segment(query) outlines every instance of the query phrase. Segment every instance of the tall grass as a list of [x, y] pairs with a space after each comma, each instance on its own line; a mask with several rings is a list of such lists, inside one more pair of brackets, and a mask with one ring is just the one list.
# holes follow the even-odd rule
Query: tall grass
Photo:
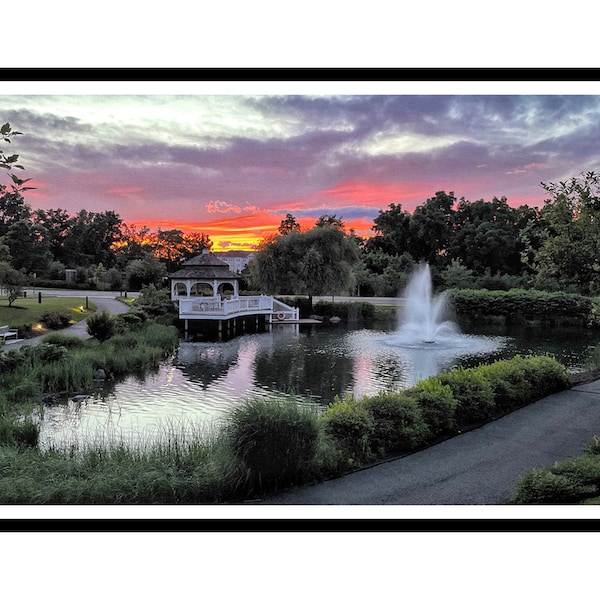
[[110, 379], [118, 379], [133, 374], [143, 377], [147, 373], [157, 369], [163, 359], [172, 353], [178, 341], [177, 331], [175, 327], [150, 323], [137, 332], [117, 335], [102, 343], [92, 340], [82, 340], [63, 334], [52, 334], [44, 343], [34, 347], [25, 347], [0, 356], [0, 398], [17, 403], [44, 393], [83, 392], [93, 387], [95, 373], [102, 368]]

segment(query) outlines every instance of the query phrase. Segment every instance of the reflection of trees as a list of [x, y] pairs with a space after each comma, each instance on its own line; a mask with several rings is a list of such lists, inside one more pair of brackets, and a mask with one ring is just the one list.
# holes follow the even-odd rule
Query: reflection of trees
[[201, 384], [203, 390], [208, 389], [213, 382], [227, 374], [231, 368], [237, 364], [239, 349], [239, 343], [233, 342], [219, 345], [213, 344], [184, 344], [180, 345], [177, 367], [189, 381]]
[[312, 338], [300, 338], [295, 345], [288, 344], [278, 352], [278, 343], [271, 349], [260, 349], [256, 359], [255, 377], [257, 385], [287, 393], [314, 397], [328, 401], [352, 388], [353, 382], [353, 361], [351, 357], [324, 351], [324, 346], [320, 340], [315, 344], [311, 343]]

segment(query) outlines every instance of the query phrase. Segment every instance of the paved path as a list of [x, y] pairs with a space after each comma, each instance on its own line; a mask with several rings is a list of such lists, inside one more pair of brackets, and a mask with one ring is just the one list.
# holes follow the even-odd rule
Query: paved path
[[[53, 290], [46, 292], [48, 296], [87, 297], [96, 305], [98, 311], [106, 310], [112, 314], [120, 314], [128, 311], [130, 307], [126, 304], [115, 299], [115, 292], [96, 292], [92, 291], [84, 292], [76, 290]], [[6, 342], [2, 348], [2, 351], [6, 352], [26, 346], [37, 345], [43, 341], [44, 335], [40, 335], [32, 338]], [[67, 328], [58, 331], [88, 339], [89, 337], [86, 320], [83, 320]]]
[[532, 468], [550, 465], [565, 458], [578, 455], [589, 440], [600, 433], [600, 380], [557, 393], [477, 429], [411, 455], [353, 473], [337, 479], [287, 492], [263, 500], [263, 504], [329, 505], [428, 505], [507, 504], [519, 477]]

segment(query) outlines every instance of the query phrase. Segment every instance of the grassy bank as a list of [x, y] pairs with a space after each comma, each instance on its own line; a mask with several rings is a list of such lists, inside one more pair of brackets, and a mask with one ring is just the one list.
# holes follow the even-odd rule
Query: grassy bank
[[[42, 302], [38, 302], [38, 297], [19, 298], [12, 306], [8, 306], [8, 301], [6, 297], [0, 297], [0, 325], [8, 325], [12, 328], [20, 329], [20, 337], [29, 330], [34, 334], [44, 332], [46, 327], [42, 320], [45, 314], [50, 313], [63, 314], [67, 316], [70, 323], [75, 323], [87, 318], [97, 308], [94, 304], [88, 301], [88, 309], [85, 308], [86, 303], [84, 298], [54, 297], [46, 297], [42, 294]], [[41, 326], [36, 329], [37, 324]]]
[[[228, 503], [268, 494], [292, 485], [302, 485], [336, 476], [380, 458], [402, 455], [486, 422], [549, 393], [569, 386], [566, 370], [556, 360], [546, 357], [517, 358], [471, 369], [460, 369], [427, 379], [411, 389], [394, 393], [389, 392], [359, 401], [353, 398], [338, 399], [321, 415], [292, 399], [285, 401], [253, 400], [236, 408], [224, 418], [223, 427], [209, 435], [197, 430], [187, 437], [174, 426], [158, 445], [141, 450], [124, 447], [101, 447], [80, 452], [40, 452], [27, 436], [27, 428], [18, 435], [7, 436], [0, 448], [0, 502], [7, 503]], [[133, 340], [122, 338], [121, 344], [128, 349]]]

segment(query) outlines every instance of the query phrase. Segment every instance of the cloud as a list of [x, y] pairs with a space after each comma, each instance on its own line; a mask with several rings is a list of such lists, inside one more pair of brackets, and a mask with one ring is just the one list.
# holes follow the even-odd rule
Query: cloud
[[548, 166], [546, 163], [530, 163], [522, 167], [518, 167], [514, 169], [506, 171], [507, 176], [508, 175], [521, 174], [528, 173], [540, 170]]
[[106, 189], [106, 194], [107, 194], [121, 198], [135, 199], [139, 199], [144, 193], [144, 188], [141, 186], [129, 186], [127, 187], [118, 187]]

